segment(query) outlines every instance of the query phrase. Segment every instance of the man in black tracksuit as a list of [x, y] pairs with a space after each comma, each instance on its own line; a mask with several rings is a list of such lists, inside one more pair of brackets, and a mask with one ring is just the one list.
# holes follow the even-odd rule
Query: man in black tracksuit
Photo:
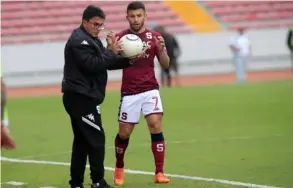
[[292, 65], [292, 71], [293, 69], [293, 26], [290, 28], [289, 29], [287, 36], [287, 45], [289, 49], [290, 53], [290, 57]]
[[112, 32], [107, 35], [108, 50], [104, 48], [102, 43], [98, 37], [100, 30], [104, 29], [105, 14], [99, 7], [89, 6], [84, 11], [81, 26], [73, 31], [65, 46], [65, 54], [64, 76], [62, 81], [63, 103], [66, 110], [70, 118], [74, 136], [72, 151], [70, 173], [72, 179], [68, 182], [72, 188], [83, 188], [85, 167], [86, 167], [87, 156], [89, 157], [90, 171], [92, 182], [91, 188], [110, 188], [104, 179], [105, 135], [101, 120], [100, 105], [104, 100], [107, 81], [107, 70], [122, 69], [131, 66], [131, 60], [118, 55], [120, 46]]

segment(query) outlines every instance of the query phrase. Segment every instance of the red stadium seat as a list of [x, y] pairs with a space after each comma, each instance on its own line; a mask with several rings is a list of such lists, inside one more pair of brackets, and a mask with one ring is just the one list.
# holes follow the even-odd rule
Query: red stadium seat
[[228, 28], [233, 29], [237, 28], [240, 26], [251, 28], [265, 28], [284, 27], [288, 27], [292, 23], [293, 13], [293, 1], [221, 1], [203, 1], [204, 5], [209, 8], [209, 9], [217, 18], [225, 23], [225, 25], [228, 25]]
[[289, 21], [285, 21], [279, 22], [280, 21], [274, 22], [270, 22], [254, 23], [252, 22], [243, 24], [235, 23], [236, 24], [231, 24], [229, 28], [233, 30], [234, 30], [240, 27], [251, 28], [266, 28], [283, 27], [289, 27], [293, 25], [293, 20], [287, 20]]
[[[2, 44], [17, 43], [50, 41], [59, 40], [66, 40], [73, 28], [78, 27], [81, 22], [81, 18], [84, 8], [90, 4], [93, 4], [102, 7], [106, 14], [106, 24], [107, 30], [113, 30], [115, 31], [127, 28], [128, 24], [125, 18], [125, 13], [126, 5], [131, 1], [119, 1], [115, 2], [107, 1], [21, 1], [6, 1], [2, 3], [2, 15], [1, 19], [2, 23]], [[147, 1], [145, 4], [148, 11], [148, 20], [164, 26], [171, 32], [180, 33], [193, 32], [193, 30], [188, 26], [162, 1]]]

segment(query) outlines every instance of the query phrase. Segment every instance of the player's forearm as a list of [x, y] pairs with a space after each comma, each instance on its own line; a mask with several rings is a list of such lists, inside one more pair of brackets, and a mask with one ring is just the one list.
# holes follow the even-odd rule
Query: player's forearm
[[167, 53], [165, 52], [161, 52], [159, 56], [159, 62], [161, 66], [163, 69], [167, 69], [169, 66], [170, 59]]
[[112, 50], [107, 50], [109, 51], [106, 51], [104, 58], [106, 61], [106, 69], [109, 70], [116, 70], [126, 68], [130, 66], [131, 66], [130, 59], [126, 58], [125, 58], [120, 55], [115, 54]]
[[130, 66], [131, 66], [131, 64], [130, 60], [126, 58], [120, 57], [117, 56], [116, 60], [110, 61], [109, 62], [107, 65], [107, 70], [115, 70], [127, 68]]

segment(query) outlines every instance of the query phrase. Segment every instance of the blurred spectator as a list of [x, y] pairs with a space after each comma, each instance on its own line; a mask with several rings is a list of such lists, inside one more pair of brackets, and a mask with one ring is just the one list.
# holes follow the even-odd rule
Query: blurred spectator
[[242, 83], [245, 82], [246, 78], [246, 68], [248, 60], [248, 58], [251, 54], [251, 43], [247, 36], [243, 33], [245, 33], [245, 29], [243, 28], [239, 28], [238, 31], [238, 33], [230, 38], [229, 45], [230, 49], [232, 50], [234, 63], [236, 71], [236, 75], [237, 81], [238, 83]]
[[162, 35], [163, 39], [164, 38], [167, 51], [170, 58], [170, 63], [169, 68], [164, 70], [162, 68], [161, 71], [161, 83], [163, 87], [166, 85], [165, 82], [165, 78], [167, 77], [167, 86], [170, 87], [171, 87], [172, 82], [171, 77], [171, 70], [172, 68], [175, 74], [175, 76], [174, 77], [176, 85], [179, 86], [180, 84], [179, 79], [178, 68], [178, 64], [177, 60], [181, 52], [180, 49], [179, 45], [174, 35], [171, 34], [167, 32], [163, 26], [158, 26], [153, 29], [158, 32]]
[[153, 21], [151, 21], [148, 23], [148, 27], [153, 30], [157, 27], [157, 23]]
[[293, 68], [293, 26], [289, 29], [287, 39], [287, 44], [290, 51], [292, 66], [292, 70]]

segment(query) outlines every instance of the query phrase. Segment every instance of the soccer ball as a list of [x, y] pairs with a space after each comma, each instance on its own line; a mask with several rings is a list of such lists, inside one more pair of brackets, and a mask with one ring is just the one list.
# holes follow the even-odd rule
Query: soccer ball
[[122, 51], [121, 55], [127, 58], [130, 58], [135, 56], [141, 53], [142, 53], [143, 49], [143, 43], [142, 41], [137, 35], [133, 34], [126, 34], [119, 40], [122, 42], [121, 47], [122, 47]]

